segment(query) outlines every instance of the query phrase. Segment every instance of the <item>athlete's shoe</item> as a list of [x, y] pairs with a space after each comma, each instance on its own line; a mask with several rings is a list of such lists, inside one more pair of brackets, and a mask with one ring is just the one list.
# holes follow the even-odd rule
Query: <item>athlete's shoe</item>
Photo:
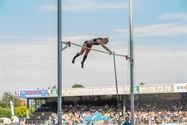
[[84, 62], [81, 62], [81, 67], [84, 68]]
[[73, 58], [72, 62], [74, 65], [75, 61], [75, 58]]

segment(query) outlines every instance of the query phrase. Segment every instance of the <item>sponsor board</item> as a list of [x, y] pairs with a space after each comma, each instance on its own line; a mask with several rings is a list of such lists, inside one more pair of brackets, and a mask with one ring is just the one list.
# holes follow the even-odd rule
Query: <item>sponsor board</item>
[[47, 95], [47, 90], [26, 90], [24, 91], [20, 91], [20, 93], [19, 97], [22, 98], [26, 98], [39, 97], [47, 97], [48, 93]]
[[178, 84], [174, 84], [174, 92], [187, 92], [187, 83], [180, 83]]
[[142, 94], [157, 93], [169, 93], [173, 92], [173, 86], [171, 85], [157, 85], [151, 86], [143, 85], [139, 87], [139, 93]]

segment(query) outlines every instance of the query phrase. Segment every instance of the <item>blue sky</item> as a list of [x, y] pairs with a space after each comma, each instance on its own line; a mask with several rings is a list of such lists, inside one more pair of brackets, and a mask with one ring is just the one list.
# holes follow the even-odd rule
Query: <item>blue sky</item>
[[55, 36], [56, 32], [55, 28], [56, 18], [55, 19], [56, 15], [55, 12], [50, 13], [46, 13], [39, 10], [42, 5], [46, 3], [50, 3], [55, 4], [55, 2], [53, 2], [50, 0], [45, 2], [45, 0], [34, 1], [28, 0], [29, 1], [19, 0], [1, 0], [1, 10], [0, 14], [4, 16], [0, 19], [3, 28], [0, 33], [2, 37], [3, 36], [10, 36], [29, 37], [27, 38], [33, 37], [46, 36], [50, 35], [51, 36]]
[[[64, 10], [63, 13], [63, 35], [66, 36], [89, 35], [97, 36], [102, 35], [111, 36], [111, 39], [113, 34], [117, 34], [112, 30], [117, 29], [128, 28], [128, 0], [107, 0], [107, 2], [104, 0], [78, 0], [64, 0], [63, 3]], [[5, 37], [6, 36], [13, 36], [25, 38], [40, 37], [56, 37], [56, 0], [37, 0], [33, 1], [17, 0], [1, 0], [1, 9], [0, 14], [3, 15], [0, 21], [1, 27], [0, 35]], [[175, 25], [184, 25], [186, 22], [186, 10], [187, 1], [181, 0], [165, 0], [164, 2], [161, 0], [144, 0], [142, 1], [134, 0], [134, 26], [138, 27], [150, 25], [169, 23], [178, 23]], [[158, 18], [166, 14], [175, 15], [185, 14], [185, 18], [163, 19]], [[151, 43], [167, 43], [168, 40], [171, 43], [176, 43], [172, 38], [166, 40], [162, 37], [155, 41], [151, 40]], [[184, 44], [184, 40], [185, 35], [176, 35], [179, 37], [175, 38], [181, 41], [177, 44]], [[148, 38], [143, 37], [143, 41]], [[105, 6], [103, 8], [100, 6]], [[114, 5], [113, 7], [110, 5]]]
[[[0, 68], [3, 69], [0, 73], [0, 85], [4, 86], [4, 90], [14, 91], [16, 89], [32, 88], [38, 87], [51, 86], [56, 83], [56, 57], [57, 15], [57, 4], [56, 0], [0, 0], [0, 59]], [[142, 82], [153, 83], [187, 82], [187, 15], [187, 0], [134, 0], [134, 8], [133, 15], [135, 51], [136, 64], [135, 71], [136, 83]], [[100, 36], [109, 36], [110, 40], [109, 47], [119, 53], [124, 54], [128, 53], [128, 0], [63, 0], [63, 5], [62, 22], [63, 40], [72, 40], [73, 42], [81, 44], [85, 40]], [[71, 60], [74, 55], [80, 48], [73, 47], [63, 52], [63, 63], [64, 87], [70, 87], [73, 83], [78, 82], [88, 86], [97, 86], [101, 83], [106, 86], [113, 84], [113, 69], [109, 68], [113, 64], [110, 58], [112, 57], [92, 52], [87, 61], [86, 69], [82, 70], [79, 63], [82, 57], [78, 61], [75, 65], [71, 65]], [[128, 63], [118, 57], [118, 62], [119, 84], [128, 84]], [[97, 71], [102, 68], [104, 71]], [[11, 87], [12, 83], [17, 84]], [[97, 49], [103, 49], [98, 47]]]

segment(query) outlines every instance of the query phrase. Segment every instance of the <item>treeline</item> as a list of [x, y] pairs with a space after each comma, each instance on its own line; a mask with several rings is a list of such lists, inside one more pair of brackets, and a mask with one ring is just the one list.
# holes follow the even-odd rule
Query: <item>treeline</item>
[[12, 116], [11, 112], [11, 108], [10, 105], [11, 107], [10, 101], [12, 101], [14, 105], [14, 115], [22, 118], [26, 117], [27, 113], [26, 114], [26, 109], [27, 109], [25, 100], [21, 100], [9, 92], [4, 92], [0, 101], [0, 118], [6, 117], [10, 118]]

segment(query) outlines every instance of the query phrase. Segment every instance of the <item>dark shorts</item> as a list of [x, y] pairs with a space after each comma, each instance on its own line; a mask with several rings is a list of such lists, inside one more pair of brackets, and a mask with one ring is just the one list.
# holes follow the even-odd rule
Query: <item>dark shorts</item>
[[91, 44], [88, 44], [88, 41], [85, 41], [83, 45], [89, 48], [93, 47], [92, 46]]

